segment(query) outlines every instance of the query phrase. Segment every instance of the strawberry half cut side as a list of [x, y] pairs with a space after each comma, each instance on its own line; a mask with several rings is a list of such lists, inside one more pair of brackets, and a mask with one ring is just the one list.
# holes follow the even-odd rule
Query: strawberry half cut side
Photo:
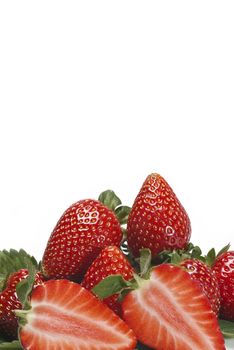
[[70, 349], [95, 350], [130, 350], [135, 348], [136, 340], [132, 330], [113, 312], [88, 291], [76, 283], [66, 280], [50, 280], [32, 291], [31, 298], [31, 308], [22, 313], [18, 312], [21, 327], [19, 333], [20, 339], [23, 347], [28, 350], [46, 350], [59, 349], [66, 350]]

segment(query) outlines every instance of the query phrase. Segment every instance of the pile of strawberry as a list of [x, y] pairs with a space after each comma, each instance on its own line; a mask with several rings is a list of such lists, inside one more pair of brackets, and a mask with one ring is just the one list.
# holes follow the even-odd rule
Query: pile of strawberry
[[142, 349], [173, 350], [225, 350], [224, 336], [234, 337], [234, 251], [230, 251], [229, 244], [216, 255], [214, 248], [204, 257], [199, 247], [190, 243], [191, 229], [190, 220], [184, 208], [164, 178], [157, 174], [150, 174], [145, 181], [131, 208], [124, 206], [114, 192], [109, 190], [102, 193], [98, 200], [81, 200], [68, 207], [56, 225], [48, 241], [41, 263], [37, 263], [35, 259], [22, 250], [18, 251], [13, 250], [0, 252], [0, 349], [61, 350], [69, 349], [80, 350], [119, 350]]

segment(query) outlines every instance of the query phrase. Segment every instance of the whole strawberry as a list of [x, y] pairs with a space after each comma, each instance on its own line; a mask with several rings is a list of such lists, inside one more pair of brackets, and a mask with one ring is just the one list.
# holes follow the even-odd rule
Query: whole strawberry
[[211, 268], [205, 263], [197, 259], [186, 259], [180, 263], [180, 266], [184, 267], [190, 275], [191, 279], [197, 281], [203, 292], [207, 297], [211, 305], [211, 308], [218, 317], [220, 306], [220, 293], [218, 281], [215, 275]]
[[213, 266], [213, 271], [215, 272], [219, 285], [221, 297], [221, 302], [220, 317], [227, 320], [234, 321], [234, 251], [227, 251], [217, 257], [215, 262]]
[[[116, 201], [109, 206], [114, 210], [109, 209], [106, 205], [97, 200], [85, 199], [77, 202], [69, 207], [62, 216], [58, 222], [51, 235], [44, 253], [42, 264], [43, 272], [47, 278], [67, 278], [76, 281], [80, 281], [87, 269], [100, 252], [105, 246], [114, 245], [119, 246], [122, 238], [122, 232], [120, 224], [114, 212]], [[122, 214], [121, 210], [117, 211]], [[104, 197], [103, 201], [106, 202]]]
[[134, 203], [128, 219], [127, 232], [128, 230], [128, 244], [130, 249], [134, 256], [139, 256], [139, 250], [142, 248], [148, 248], [151, 250], [153, 257], [164, 250], [182, 249], [188, 244], [191, 234], [191, 229], [189, 217], [173, 191], [163, 177], [156, 173], [148, 176], [143, 185]]
[[[28, 269], [22, 269], [10, 275], [6, 284], [6, 288], [0, 293], [0, 333], [4, 338], [8, 340], [12, 340], [17, 339], [18, 327], [18, 321], [14, 311], [15, 310], [23, 308], [21, 304], [17, 297], [16, 290], [17, 284], [28, 276]], [[43, 283], [43, 278], [41, 273], [36, 273], [34, 287], [38, 285]]]
[[[133, 276], [134, 271], [132, 267], [126, 258], [117, 246], [109, 246], [104, 248], [98, 256], [93, 262], [87, 271], [81, 285], [87, 289], [92, 290], [99, 282], [105, 278], [110, 275], [114, 275], [119, 274], [126, 280], [130, 280]], [[117, 314], [121, 317], [121, 306], [117, 299], [118, 299], [118, 295], [113, 295], [103, 300], [103, 302]]]

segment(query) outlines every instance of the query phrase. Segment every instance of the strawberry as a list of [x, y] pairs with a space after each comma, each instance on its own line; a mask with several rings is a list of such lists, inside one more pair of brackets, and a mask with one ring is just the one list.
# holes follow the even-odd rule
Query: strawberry
[[[125, 280], [130, 280], [133, 276], [134, 271], [132, 267], [119, 248], [115, 246], [109, 246], [104, 248], [88, 269], [82, 282], [82, 286], [89, 290], [96, 286], [99, 282], [109, 275], [113, 275], [118, 274], [122, 275]], [[121, 316], [121, 306], [118, 300], [118, 295], [114, 295], [102, 300], [108, 306], [116, 313]]]
[[101, 302], [90, 292], [76, 283], [66, 280], [50, 280], [39, 286], [32, 291], [30, 303], [32, 308], [21, 313], [17, 311], [20, 321], [20, 325], [19, 336], [24, 349], [33, 350], [56, 349], [89, 350], [93, 349], [98, 350], [130, 350], [135, 348], [136, 342], [135, 336], [125, 322], [120, 319], [117, 315]]
[[[212, 310], [208, 300], [201, 290], [200, 286], [190, 277], [189, 273], [180, 267], [170, 264], [163, 264], [152, 268], [147, 279], [134, 275], [136, 281], [125, 281], [119, 276], [109, 276], [95, 287], [95, 291], [98, 296], [102, 298], [118, 291], [123, 293], [122, 309], [123, 313], [123, 318], [136, 335], [137, 339], [142, 343], [153, 349], [162, 350], [225, 350], [224, 341], [216, 316]], [[112, 286], [112, 291], [107, 289]]]
[[205, 263], [197, 259], [186, 259], [180, 263], [180, 267], [181, 266], [186, 269], [192, 279], [198, 283], [203, 292], [207, 297], [211, 305], [211, 308], [218, 317], [220, 306], [220, 293], [218, 281], [215, 274], [209, 266]]
[[127, 226], [128, 236], [127, 236], [129, 248], [134, 256], [139, 256], [139, 250], [142, 248], [149, 248], [151, 251], [154, 258], [162, 251], [166, 249], [171, 250], [184, 248], [189, 242], [191, 231], [190, 221], [188, 215], [171, 188], [165, 180], [165, 179], [158, 174], [151, 174], [146, 179], [137, 197], [136, 198], [129, 216]]
[[86, 271], [92, 262], [98, 255], [105, 246], [114, 245], [119, 246], [122, 238], [122, 232], [120, 224], [114, 212], [100, 202], [95, 200], [87, 199], [76, 202], [68, 208], [59, 220], [50, 237], [42, 260], [42, 269], [45, 276], [49, 278], [67, 278], [76, 281], [80, 281]]
[[[6, 339], [10, 340], [17, 339], [18, 323], [14, 310], [18, 310], [22, 308], [22, 305], [17, 296], [16, 291], [16, 287], [19, 282], [25, 279], [28, 275], [28, 269], [22, 269], [12, 274], [11, 274], [6, 283], [6, 287], [0, 294], [0, 332]], [[34, 286], [35, 287], [43, 282], [43, 278], [41, 273], [37, 273], [36, 276]]]
[[219, 285], [221, 297], [221, 302], [220, 317], [227, 320], [234, 321], [234, 251], [228, 251], [218, 255], [216, 259], [212, 268], [217, 278]]

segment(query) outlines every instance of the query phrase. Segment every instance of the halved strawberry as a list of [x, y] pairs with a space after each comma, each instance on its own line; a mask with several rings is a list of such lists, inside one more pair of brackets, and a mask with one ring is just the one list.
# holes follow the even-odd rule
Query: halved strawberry
[[113, 312], [106, 306], [97, 299], [94, 295], [78, 284], [67, 280], [50, 280], [32, 291], [31, 298], [31, 308], [23, 313], [19, 314], [21, 327], [19, 333], [20, 339], [24, 348], [28, 350], [53, 350], [57, 349], [70, 350], [112, 350], [133, 350], [137, 342], [132, 330]]
[[129, 247], [134, 256], [139, 256], [139, 252], [141, 248], [148, 248], [152, 251], [152, 256], [155, 257], [161, 252], [166, 249], [171, 250], [184, 248], [188, 244], [191, 233], [191, 227], [189, 218], [184, 208], [169, 185], [161, 175], [155, 173], [148, 176], [135, 200], [131, 211], [128, 220], [127, 230], [128, 232], [127, 238]]
[[177, 266], [167, 264], [163, 264], [153, 269], [149, 280], [141, 280], [139, 283], [139, 288], [129, 293], [122, 302], [123, 317], [127, 323], [134, 331], [138, 339], [145, 344], [157, 350], [214, 350], [225, 349], [223, 337], [219, 328], [217, 320], [211, 309], [208, 301], [201, 291], [197, 284], [192, 281], [188, 273]]
[[[118, 247], [114, 246], [105, 247], [94, 261], [87, 271], [81, 285], [90, 291], [94, 287], [102, 280], [109, 275], [113, 275], [118, 274], [122, 275], [125, 280], [130, 280], [133, 276], [134, 271], [132, 267], [126, 258]], [[121, 306], [118, 300], [118, 295], [114, 295], [102, 300], [108, 306], [116, 313], [121, 316]]]
[[122, 291], [125, 289], [122, 302], [123, 318], [136, 335], [138, 340], [144, 344], [154, 349], [161, 350], [225, 350], [224, 340], [215, 315], [206, 296], [202, 292], [200, 286], [190, 278], [189, 273], [177, 266], [170, 264], [162, 264], [152, 269], [148, 279], [144, 279], [134, 274], [135, 281], [125, 281], [119, 276], [109, 276], [95, 287], [95, 293], [101, 296], [107, 296], [108, 284], [112, 285], [113, 292]]

